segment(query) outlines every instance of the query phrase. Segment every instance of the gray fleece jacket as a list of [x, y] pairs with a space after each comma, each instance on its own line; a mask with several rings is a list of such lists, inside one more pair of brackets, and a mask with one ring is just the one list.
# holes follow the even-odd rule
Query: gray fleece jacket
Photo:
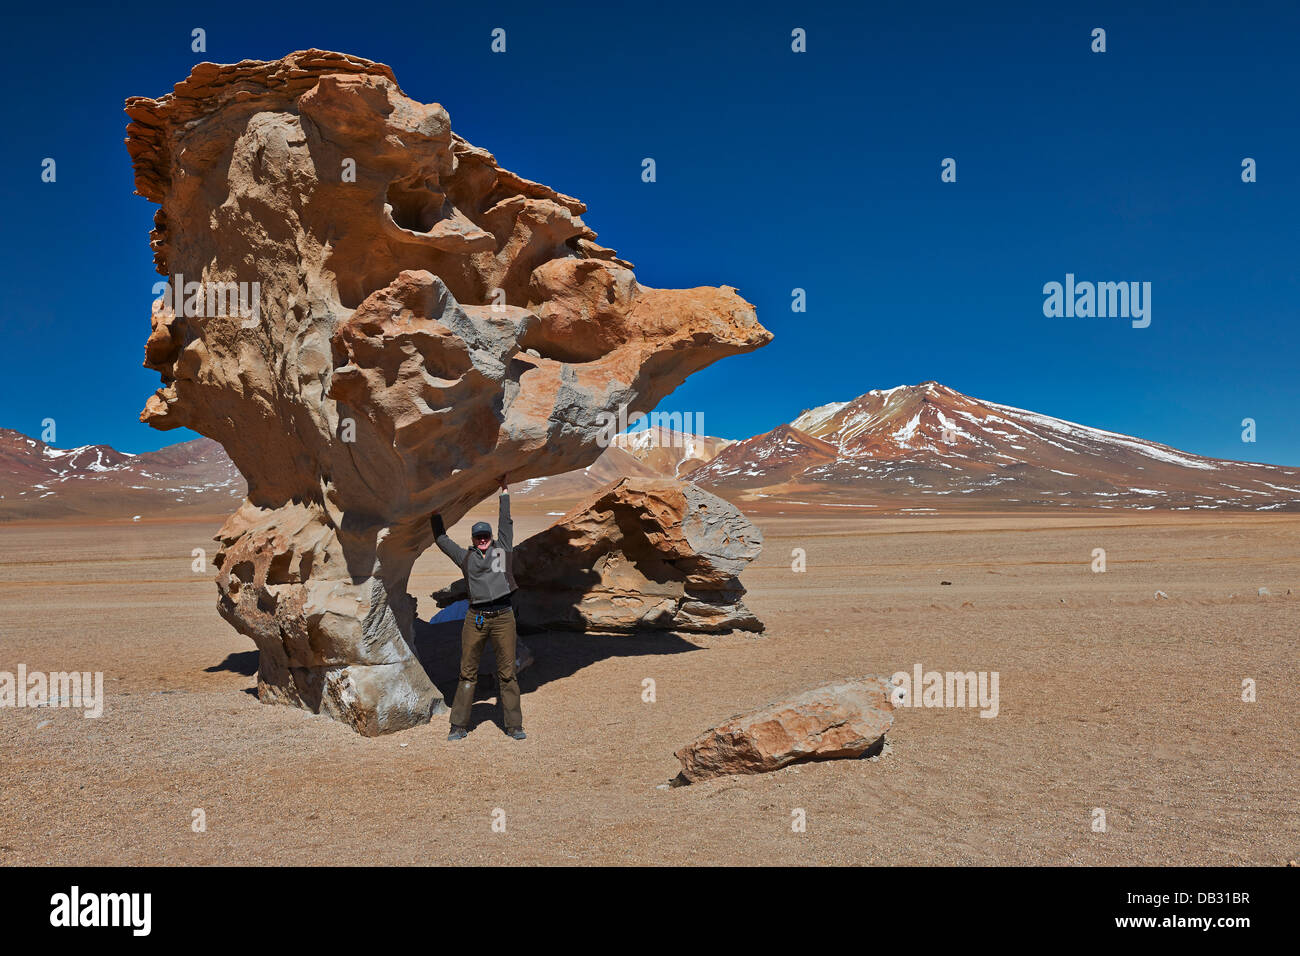
[[470, 604], [474, 605], [494, 601], [507, 596], [517, 588], [512, 572], [512, 549], [513, 533], [508, 493], [501, 493], [499, 500], [499, 519], [496, 537], [482, 553], [477, 547], [462, 548], [448, 536], [439, 515], [432, 515], [430, 520], [437, 546], [461, 568], [466, 580]]

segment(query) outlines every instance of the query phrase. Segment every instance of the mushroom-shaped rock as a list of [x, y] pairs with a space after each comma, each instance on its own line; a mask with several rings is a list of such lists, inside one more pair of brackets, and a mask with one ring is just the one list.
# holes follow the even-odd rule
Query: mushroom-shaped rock
[[153, 309], [144, 363], [163, 379], [140, 418], [159, 430], [185, 426], [220, 442], [248, 481], [247, 500], [219, 531], [218, 611], [260, 648], [259, 697], [325, 713], [371, 735], [426, 721], [442, 702], [412, 651], [414, 602], [406, 592], [411, 565], [432, 542], [427, 515], [439, 511], [449, 526], [495, 490], [500, 474], [517, 481], [586, 467], [600, 455], [602, 413], [650, 411], [693, 371], [771, 340], [749, 305], [730, 288], [647, 289], [582, 220], [582, 202], [502, 169], [491, 154], [454, 135], [446, 109], [406, 98], [387, 66], [344, 54], [309, 49], [271, 62], [201, 63], [166, 96], [127, 99], [128, 139], [137, 193], [160, 204], [150, 245], [167, 288]]

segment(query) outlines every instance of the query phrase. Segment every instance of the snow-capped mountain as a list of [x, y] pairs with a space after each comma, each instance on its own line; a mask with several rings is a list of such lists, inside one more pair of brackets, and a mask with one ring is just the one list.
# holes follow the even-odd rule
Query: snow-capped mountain
[[871, 391], [851, 401], [833, 403], [806, 411], [788, 425], [729, 448], [713, 462], [685, 476], [700, 484], [750, 490], [772, 486], [787, 486], [762, 496], [823, 493], [836, 497], [905, 498], [945, 510], [966, 499], [986, 507], [990, 501], [1015, 506], [1129, 508], [1300, 510], [1300, 469], [1206, 458], [1148, 441], [970, 397], [933, 381], [918, 385]]
[[713, 460], [723, 449], [735, 444], [734, 440], [686, 433], [667, 428], [653, 426], [616, 436], [615, 446], [631, 455], [661, 476], [679, 477]]
[[814, 465], [834, 463], [838, 456], [837, 446], [807, 433], [792, 425], [782, 425], [769, 432], [727, 446], [713, 460], [689, 473], [689, 480], [704, 484], [726, 484], [734, 486], [767, 485], [791, 480]]
[[245, 481], [218, 443], [204, 437], [159, 450], [137, 455], [117, 451], [103, 444], [60, 450], [13, 430], [0, 428], [0, 520], [81, 515], [128, 517], [181, 510], [217, 514], [228, 512], [245, 495]]

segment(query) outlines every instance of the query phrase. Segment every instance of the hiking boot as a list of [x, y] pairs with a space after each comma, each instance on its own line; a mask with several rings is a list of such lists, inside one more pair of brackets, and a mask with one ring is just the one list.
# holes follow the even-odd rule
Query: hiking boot
[[451, 725], [447, 740], [452, 741], [463, 739], [467, 737], [467, 728]]
[[522, 740], [526, 739], [526, 734], [522, 728], [514, 728], [506, 731], [507, 735], [517, 740]]

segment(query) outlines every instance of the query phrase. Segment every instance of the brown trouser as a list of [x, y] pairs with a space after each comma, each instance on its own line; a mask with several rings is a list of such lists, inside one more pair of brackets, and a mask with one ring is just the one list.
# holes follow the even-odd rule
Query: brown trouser
[[482, 630], [475, 624], [477, 613], [469, 607], [462, 631], [462, 651], [459, 679], [450, 719], [451, 724], [460, 727], [468, 727], [480, 662], [485, 642], [491, 638], [497, 662], [497, 674], [504, 726], [507, 731], [521, 729], [523, 725], [519, 689], [515, 671], [516, 659], [516, 622], [512, 609], [492, 616], [484, 615]]

